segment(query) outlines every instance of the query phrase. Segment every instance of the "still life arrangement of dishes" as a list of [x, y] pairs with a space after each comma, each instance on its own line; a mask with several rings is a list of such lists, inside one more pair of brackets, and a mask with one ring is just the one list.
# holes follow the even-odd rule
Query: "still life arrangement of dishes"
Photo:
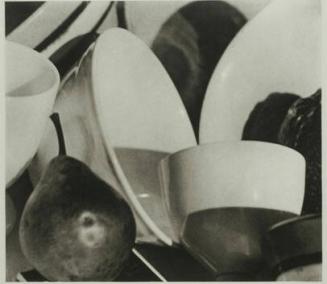
[[[163, 247], [182, 248], [217, 281], [308, 280], [321, 280], [322, 264], [321, 190], [321, 4], [319, 0], [226, 0], [222, 1], [156, 2], [127, 2], [30, 2], [6, 5], [6, 189], [7, 280], [11, 280], [23, 270], [34, 269], [47, 281], [116, 281], [128, 263], [130, 254], [139, 255], [134, 244], [150, 244]], [[22, 203], [15, 188], [27, 175], [32, 189]], [[24, 11], [16, 21], [10, 20], [18, 9]], [[41, 25], [37, 32], [30, 32]]]

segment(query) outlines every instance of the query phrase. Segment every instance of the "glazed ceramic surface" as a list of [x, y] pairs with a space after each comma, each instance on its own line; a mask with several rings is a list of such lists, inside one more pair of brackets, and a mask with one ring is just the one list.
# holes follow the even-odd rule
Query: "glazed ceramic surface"
[[[117, 25], [117, 20], [113, 15], [115, 10], [110, 8], [112, 1], [83, 2], [81, 1], [61, 1], [53, 2], [49, 1], [44, 3], [30, 15], [27, 19], [22, 22], [12, 31], [8, 34], [7, 39], [36, 49], [44, 54], [48, 57], [73, 38], [88, 33], [101, 21], [100, 31]], [[10, 17], [15, 15], [6, 15]], [[19, 8], [17, 3], [17, 9]], [[20, 9], [24, 9], [22, 6]]]
[[144, 222], [161, 241], [171, 244], [168, 219], [165, 212], [161, 207], [160, 196], [160, 187], [156, 169], [159, 162], [167, 153], [173, 152], [196, 145], [195, 137], [188, 117], [176, 90], [163, 67], [147, 46], [143, 42], [127, 31], [120, 29], [112, 29], [103, 34], [95, 45], [92, 70], [94, 78], [93, 87], [97, 112], [102, 132], [106, 145], [113, 145], [117, 150], [117, 155], [107, 147], [109, 155], [124, 191], [133, 205], [134, 209]]
[[[112, 29], [102, 34], [94, 45], [92, 45], [82, 59], [80, 64], [64, 80], [53, 110], [60, 114], [68, 154], [88, 164], [92, 170], [114, 187], [129, 200], [137, 216], [138, 228], [138, 240], [153, 242], [164, 239], [165, 242], [171, 244], [171, 240], [168, 236], [170, 223], [162, 204], [157, 169], [158, 162], [168, 153], [177, 151], [196, 144], [195, 138], [188, 117], [176, 90], [161, 65], [146, 45], [130, 33], [121, 29]], [[50, 119], [42, 143], [30, 169], [35, 184], [39, 179], [48, 162], [58, 153], [58, 144], [54, 127]]]
[[[82, 13], [78, 16], [72, 25], [68, 28], [66, 32], [44, 50], [43, 53], [48, 56], [49, 56], [70, 40], [76, 37], [87, 33], [91, 31], [96, 25], [100, 20], [103, 15], [108, 19], [113, 17], [110, 15], [114, 14], [114, 9], [111, 9], [110, 6], [112, 1], [99, 1], [95, 2], [95, 1], [89, 3]], [[106, 22], [106, 29], [117, 25], [114, 19]], [[108, 10], [110, 14], [106, 14], [106, 10]]]
[[45, 128], [48, 117], [51, 113], [59, 85], [59, 75], [53, 64], [44, 57], [31, 49], [8, 41], [5, 46], [6, 58], [6, 99], [6, 184], [7, 187], [14, 182], [28, 165], [35, 154], [37, 150]]
[[250, 113], [257, 103], [263, 100], [272, 92], [289, 92], [304, 96], [308, 96], [314, 93], [321, 85], [321, 29], [320, 0], [275, 0], [270, 4], [241, 30], [228, 47], [216, 68], [208, 87], [201, 114], [200, 129], [200, 143], [228, 140], [237, 140], [241, 139], [243, 128]]
[[304, 195], [305, 167], [304, 158], [298, 152], [286, 147], [270, 143], [247, 141], [232, 142], [228, 141], [202, 145], [175, 153], [163, 159], [160, 164], [160, 178], [164, 200], [175, 234], [175, 240], [178, 240], [183, 223], [188, 214], [204, 209], [230, 207], [264, 208], [290, 212], [296, 214], [300, 214], [302, 207]]
[[[44, 3], [36, 10], [24, 21], [17, 26], [7, 37], [7, 39], [33, 48], [37, 46], [41, 42], [55, 30], [61, 22], [68, 18], [70, 14], [74, 12], [81, 3], [81, 1], [59, 2], [53, 2], [49, 1]], [[14, 16], [9, 14], [6, 16]]]
[[100, 114], [100, 123], [106, 124], [103, 133], [110, 135], [110, 140], [114, 147], [141, 149], [168, 152], [174, 152], [196, 144], [194, 134], [186, 111], [172, 82], [161, 64], [148, 47], [140, 40], [130, 33], [122, 29], [111, 29], [102, 35], [95, 45], [94, 63], [92, 71], [94, 76], [93, 89], [96, 95], [96, 104]]

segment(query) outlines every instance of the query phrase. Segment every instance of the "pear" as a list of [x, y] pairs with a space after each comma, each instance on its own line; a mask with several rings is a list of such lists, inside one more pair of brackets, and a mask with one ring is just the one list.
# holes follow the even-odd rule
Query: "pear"
[[132, 212], [126, 202], [116, 194], [110, 186], [100, 179], [83, 163], [73, 158], [66, 156], [58, 156], [52, 160], [42, 178], [30, 197], [24, 209], [20, 225], [20, 240], [23, 252], [32, 265], [45, 277], [49, 280], [64, 281], [89, 281], [112, 280], [118, 276], [129, 256], [135, 240], [135, 224]]
[[135, 241], [136, 229], [133, 214], [125, 200], [121, 198], [115, 190], [92, 172], [85, 164], [74, 158], [65, 155], [64, 142], [61, 127], [57, 125], [57, 129], [60, 148], [59, 155], [51, 160], [42, 177], [26, 203], [20, 223], [19, 234], [22, 251], [29, 262], [46, 278], [51, 281], [109, 281], [115, 279], [124, 267], [129, 257]]

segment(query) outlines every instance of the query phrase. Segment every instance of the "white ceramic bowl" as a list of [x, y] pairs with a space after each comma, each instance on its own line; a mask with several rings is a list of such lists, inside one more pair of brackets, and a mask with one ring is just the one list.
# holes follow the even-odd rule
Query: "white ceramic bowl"
[[[173, 84], [165, 70], [159, 61], [147, 46], [139, 39], [132, 34], [122, 29], [113, 29], [103, 33], [95, 45], [94, 50], [92, 71], [94, 76], [93, 87], [98, 118], [107, 151], [123, 190], [133, 207], [140, 222], [146, 225], [147, 230], [139, 226], [139, 236], [145, 241], [159, 240], [170, 245], [172, 242], [166, 229], [169, 224], [165, 211], [161, 206], [160, 197], [160, 187], [156, 169], [159, 162], [166, 154], [196, 145], [196, 141], [191, 124], [181, 100]], [[112, 151], [110, 145], [116, 148], [116, 152]]]
[[27, 166], [37, 150], [47, 121], [52, 109], [59, 84], [59, 75], [56, 69], [50, 61], [43, 56], [29, 48], [8, 41], [5, 46], [6, 58], [6, 65], [5, 69], [6, 79], [6, 186], [8, 187], [22, 172]]
[[238, 33], [224, 53], [211, 78], [206, 94], [202, 109], [200, 124], [200, 143], [204, 143], [228, 140], [241, 140], [243, 128], [249, 115], [257, 103], [265, 99], [272, 92], [288, 92], [303, 96], [312, 95], [321, 85], [321, 9], [319, 0], [274, 0]]
[[181, 151], [164, 158], [160, 163], [160, 179], [163, 197], [175, 234], [174, 240], [178, 242], [181, 227], [186, 217], [191, 213], [205, 209], [231, 207], [247, 207], [273, 209], [297, 214], [301, 212], [304, 195], [305, 169], [305, 161], [301, 154], [289, 148], [277, 144], [249, 141], [241, 141], [235, 142], [227, 141], [202, 145]]
[[[181, 8], [194, 1], [163, 1], [159, 2], [139, 1], [125, 1], [125, 7], [126, 21], [128, 29], [135, 34], [150, 46], [164, 23], [175, 13]], [[231, 4], [241, 12], [248, 19], [252, 18], [271, 0], [225, 0], [224, 2]]]

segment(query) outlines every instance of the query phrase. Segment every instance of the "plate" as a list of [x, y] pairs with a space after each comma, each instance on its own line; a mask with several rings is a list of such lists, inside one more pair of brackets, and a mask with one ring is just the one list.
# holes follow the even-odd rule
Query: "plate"
[[321, 85], [321, 59], [320, 55], [321, 49], [321, 29], [320, 0], [301, 0], [297, 1], [289, 0], [276, 0], [271, 3], [241, 30], [228, 47], [216, 68], [209, 84], [202, 109], [200, 124], [200, 143], [228, 140], [237, 140], [241, 139], [243, 128], [250, 113], [256, 104], [265, 99], [271, 92], [289, 92], [304, 96], [308, 96], [314, 93]]

